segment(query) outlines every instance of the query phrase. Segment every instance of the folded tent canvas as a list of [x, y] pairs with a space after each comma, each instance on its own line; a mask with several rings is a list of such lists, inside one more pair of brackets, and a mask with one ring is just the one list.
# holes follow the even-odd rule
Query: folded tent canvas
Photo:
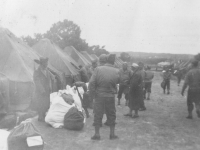
[[91, 65], [91, 62], [90, 62], [79, 52], [73, 47], [71, 46], [67, 47], [63, 50], [67, 55], [68, 55], [74, 60], [78, 63], [78, 65], [86, 66]]
[[42, 39], [32, 47], [34, 51], [35, 51], [39, 54], [44, 57], [48, 57], [50, 62], [54, 68], [55, 68], [59, 71], [64, 73], [65, 77], [67, 78], [66, 80], [66, 84], [71, 84], [73, 80], [73, 78], [78, 81], [80, 79], [78, 70], [78, 66], [75, 66], [78, 64], [73, 64], [72, 59], [71, 59], [68, 57], [66, 55], [58, 46], [48, 39]]

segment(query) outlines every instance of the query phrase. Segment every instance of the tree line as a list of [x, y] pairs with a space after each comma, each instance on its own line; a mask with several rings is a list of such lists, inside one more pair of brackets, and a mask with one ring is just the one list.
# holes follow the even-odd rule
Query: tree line
[[55, 22], [47, 32], [43, 34], [39, 33], [35, 33], [33, 37], [29, 36], [22, 36], [22, 40], [27, 43], [31, 47], [39, 41], [44, 38], [48, 38], [49, 39], [56, 44], [62, 49], [63, 49], [68, 46], [72, 46], [79, 51], [86, 51], [91, 54], [95, 54], [98, 56], [100, 56], [102, 54], [109, 54], [109, 53], [105, 48], [105, 46], [94, 45], [90, 46], [89, 45], [86, 41], [86, 40], [81, 38], [81, 29], [78, 25], [73, 22], [66, 19], [64, 21], [60, 21], [56, 23]]

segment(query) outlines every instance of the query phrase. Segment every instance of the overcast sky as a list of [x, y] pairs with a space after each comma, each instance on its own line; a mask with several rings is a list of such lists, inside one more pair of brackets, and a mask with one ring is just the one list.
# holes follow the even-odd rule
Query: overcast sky
[[52, 24], [65, 19], [71, 20], [81, 27], [82, 32], [81, 37], [87, 41], [91, 45], [104, 45], [108, 51], [130, 51], [176, 53], [186, 53], [195, 54], [200, 52], [200, 0], [0, 0], [0, 24], [11, 31], [17, 36], [28, 35], [32, 35], [35, 33], [44, 33], [50, 28]]

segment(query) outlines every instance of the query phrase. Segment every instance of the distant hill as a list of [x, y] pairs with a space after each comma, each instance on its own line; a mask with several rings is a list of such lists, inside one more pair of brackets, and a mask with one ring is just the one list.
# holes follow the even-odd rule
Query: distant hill
[[[138, 52], [126, 52], [130, 54], [130, 56], [137, 58], [164, 58], [172, 60], [178, 60], [183, 59], [181, 60], [186, 60], [190, 59], [194, 57], [194, 55], [188, 54], [178, 54], [162, 53], [154, 53]], [[117, 55], [118, 56], [120, 56], [121, 52], [110, 52]]]

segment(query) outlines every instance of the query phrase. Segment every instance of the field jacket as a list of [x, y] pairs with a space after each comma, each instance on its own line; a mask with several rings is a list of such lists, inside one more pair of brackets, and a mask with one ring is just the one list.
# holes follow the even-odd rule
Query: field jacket
[[117, 92], [117, 86], [116, 86], [119, 82], [119, 73], [118, 69], [114, 68], [114, 66], [109, 64], [105, 64], [104, 66], [97, 67], [94, 72], [90, 80], [89, 85], [89, 90], [91, 95], [97, 97], [114, 97], [114, 96]]

